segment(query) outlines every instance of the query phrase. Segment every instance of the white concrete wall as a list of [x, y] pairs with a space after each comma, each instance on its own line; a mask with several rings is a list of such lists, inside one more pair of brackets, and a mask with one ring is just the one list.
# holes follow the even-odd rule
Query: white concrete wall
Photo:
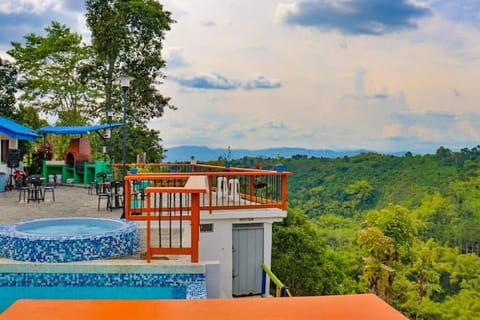
[[[233, 224], [250, 223], [262, 223], [264, 226], [264, 261], [270, 268], [271, 260], [272, 232], [272, 224], [283, 220], [286, 216], [286, 212], [278, 209], [266, 209], [260, 210], [239, 210], [215, 211], [211, 214], [202, 211], [200, 221], [201, 224], [213, 223], [213, 232], [200, 232], [199, 255], [200, 262], [207, 261], [219, 261], [220, 265], [219, 294], [221, 298], [232, 298], [232, 240]], [[267, 291], [269, 286], [269, 280], [267, 277]]]
[[221, 220], [217, 221], [210, 221], [207, 223], [214, 223], [213, 232], [200, 232], [199, 257], [200, 262], [213, 260], [220, 262], [219, 282], [219, 297], [231, 297], [232, 291], [232, 223], [228, 220]]

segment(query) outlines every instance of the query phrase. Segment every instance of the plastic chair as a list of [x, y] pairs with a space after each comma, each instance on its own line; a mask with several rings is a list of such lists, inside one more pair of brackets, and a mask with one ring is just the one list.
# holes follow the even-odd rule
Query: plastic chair
[[95, 190], [95, 193], [98, 193], [98, 189], [97, 182], [96, 180], [89, 182], [88, 190], [88, 194], [91, 195], [93, 195], [93, 190]]
[[19, 203], [22, 199], [23, 196], [23, 202], [27, 201], [27, 199], [29, 188], [27, 185], [26, 177], [24, 180], [24, 177], [20, 176], [15, 179], [15, 186], [19, 193], [19, 197], [18, 199]]
[[100, 188], [102, 189], [98, 189], [97, 196], [98, 196], [98, 200], [97, 211], [100, 211], [100, 204], [102, 199], [106, 199], [107, 200], [106, 205], [106, 210], [111, 209], [111, 192], [110, 188]]
[[222, 197], [227, 197], [229, 192], [229, 189], [227, 185], [227, 178], [225, 177], [218, 177], [217, 180], [217, 195], [221, 196]]
[[238, 202], [240, 199], [239, 180], [237, 179], [230, 179], [229, 182], [230, 197], [233, 201]]
[[22, 199], [23, 196], [23, 202], [27, 201], [27, 197], [29, 192], [29, 187], [25, 186], [20, 186], [22, 187], [17, 187], [18, 193], [19, 191], [19, 196], [18, 201], [20, 202]]
[[111, 197], [110, 210], [123, 207], [123, 181], [119, 180], [116, 180], [111, 182], [110, 187], [110, 195]]
[[46, 192], [50, 192], [52, 195], [53, 202], [55, 202], [55, 187], [54, 183], [52, 184], [48, 184], [42, 187], [43, 191], [42, 189], [43, 195], [42, 193], [43, 201], [45, 201], [45, 198]]

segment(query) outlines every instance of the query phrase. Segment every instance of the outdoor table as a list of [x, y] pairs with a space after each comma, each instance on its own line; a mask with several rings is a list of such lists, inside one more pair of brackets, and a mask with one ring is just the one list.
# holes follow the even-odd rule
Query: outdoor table
[[111, 189], [112, 200], [111, 208], [115, 209], [116, 208], [122, 208], [123, 206], [123, 182], [118, 180], [112, 182], [110, 187]]
[[28, 195], [27, 202], [30, 202], [30, 200], [39, 202], [40, 200], [44, 200], [41, 186], [43, 178], [39, 175], [32, 175], [28, 177], [27, 177], [26, 181], [28, 189]]
[[[101, 178], [101, 183], [104, 183], [108, 181], [107, 178], [110, 174], [107, 172], [101, 172], [97, 173], [97, 178]], [[100, 181], [99, 182], [100, 184]]]
[[99, 182], [98, 187], [98, 192], [103, 193], [109, 192], [110, 190], [111, 182], [107, 181], [103, 181], [105, 182]]

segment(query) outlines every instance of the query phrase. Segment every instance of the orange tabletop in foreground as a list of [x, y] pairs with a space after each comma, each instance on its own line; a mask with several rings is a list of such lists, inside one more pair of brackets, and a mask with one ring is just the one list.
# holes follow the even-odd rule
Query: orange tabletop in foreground
[[376, 296], [371, 294], [364, 294], [360, 295], [325, 296], [311, 297], [273, 298], [217, 299], [191, 300], [25, 300], [19, 300], [0, 315], [0, 319], [22, 319], [51, 320], [60, 319], [64, 320], [87, 319], [126, 319], [133, 320], [150, 319], [181, 320], [185, 319], [206, 320], [220, 319], [225, 320], [236, 320], [257, 319], [261, 320], [280, 319], [311, 320], [315, 319], [336, 320], [408, 320], [403, 315]]

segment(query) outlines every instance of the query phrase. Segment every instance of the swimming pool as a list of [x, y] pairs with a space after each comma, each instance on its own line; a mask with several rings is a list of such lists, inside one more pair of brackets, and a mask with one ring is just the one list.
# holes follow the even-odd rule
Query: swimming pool
[[160, 263], [146, 264], [142, 261], [133, 261], [117, 264], [107, 260], [103, 261], [94, 261], [78, 264], [9, 262], [5, 259], [0, 259], [0, 313], [18, 299], [138, 299], [198, 299], [207, 298], [206, 283], [206, 265], [180, 265], [176, 263], [167, 264], [164, 262]]
[[139, 233], [137, 223], [130, 221], [118, 219], [76, 217], [69, 218], [59, 218], [39, 219], [4, 225], [0, 226], [0, 256], [18, 261], [41, 262], [70, 262], [91, 260], [115, 257], [130, 254], [139, 249]]
[[[124, 220], [83, 218], [79, 220], [75, 218], [61, 219], [39, 219], [26, 222], [0, 226], [0, 255], [7, 258], [0, 258], [0, 313], [18, 299], [193, 299], [207, 298], [207, 265], [213, 265], [212, 286], [218, 288], [218, 263], [194, 264], [177, 261], [154, 260], [150, 263], [136, 259], [94, 259], [92, 254], [104, 246], [110, 253], [120, 247], [125, 252], [130, 252], [139, 245], [138, 227], [136, 223]], [[77, 262], [73, 261], [76, 250], [85, 260], [85, 256], [91, 260]], [[66, 254], [69, 258], [59, 256], [63, 251], [71, 247], [72, 251]]]

